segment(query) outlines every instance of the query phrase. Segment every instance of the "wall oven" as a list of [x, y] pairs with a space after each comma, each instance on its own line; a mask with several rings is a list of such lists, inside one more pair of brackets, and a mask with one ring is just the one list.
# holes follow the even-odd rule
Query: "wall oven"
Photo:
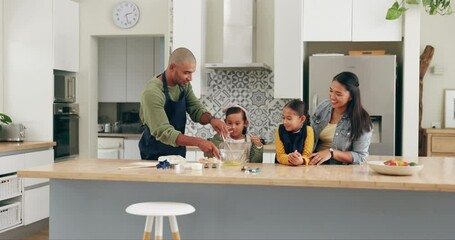
[[54, 103], [54, 134], [53, 138], [56, 143], [56, 146], [54, 146], [54, 157], [56, 161], [65, 159], [77, 156], [79, 153], [79, 105], [74, 103]]

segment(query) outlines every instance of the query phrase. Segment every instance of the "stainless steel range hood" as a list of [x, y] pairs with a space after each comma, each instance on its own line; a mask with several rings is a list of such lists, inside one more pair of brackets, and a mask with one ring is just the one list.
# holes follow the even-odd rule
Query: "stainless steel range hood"
[[233, 70], [237, 69], [242, 70], [270, 70], [269, 66], [263, 63], [259, 63], [255, 62], [253, 57], [254, 53], [253, 49], [255, 36], [254, 35], [254, 0], [224, 0], [223, 46], [223, 63], [208, 63], [204, 66], [209, 69], [229, 69]]

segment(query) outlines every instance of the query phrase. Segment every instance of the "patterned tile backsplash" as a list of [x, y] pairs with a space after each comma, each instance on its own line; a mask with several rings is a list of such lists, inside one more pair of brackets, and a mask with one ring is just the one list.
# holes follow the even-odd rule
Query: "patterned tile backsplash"
[[[249, 111], [250, 117], [250, 124], [247, 132], [265, 139], [266, 143], [274, 143], [275, 129], [281, 123], [282, 107], [291, 99], [275, 99], [273, 96], [273, 73], [268, 70], [211, 70], [207, 75], [207, 94], [200, 97], [202, 102], [212, 114], [219, 118], [224, 119], [223, 109], [232, 103], [236, 103], [242, 106]], [[203, 125], [193, 122], [188, 118], [186, 128], [186, 134], [203, 138], [209, 138], [213, 136], [215, 132], [210, 125]]]

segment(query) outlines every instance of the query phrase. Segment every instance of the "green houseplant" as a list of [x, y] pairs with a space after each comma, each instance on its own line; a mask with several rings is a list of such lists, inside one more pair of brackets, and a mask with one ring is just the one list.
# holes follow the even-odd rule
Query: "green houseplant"
[[2, 124], [9, 124], [13, 121], [12, 120], [8, 115], [1, 113], [0, 114], [0, 132], [2, 128]]
[[396, 1], [388, 10], [386, 16], [386, 20], [393, 20], [397, 19], [406, 11], [405, 4], [410, 4], [419, 5], [421, 2], [422, 4], [428, 14], [433, 15], [437, 14], [442, 15], [449, 15], [452, 13], [452, 9], [450, 5], [451, 0], [400, 0], [400, 2]]

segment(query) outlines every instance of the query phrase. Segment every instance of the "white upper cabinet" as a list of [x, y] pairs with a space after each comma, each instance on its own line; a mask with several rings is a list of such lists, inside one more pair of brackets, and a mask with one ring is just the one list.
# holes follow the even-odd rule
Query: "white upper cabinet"
[[54, 29], [53, 33], [54, 37], [54, 69], [63, 70], [73, 72], [79, 72], [79, 4], [70, 0], [53, 0], [53, 23]]
[[98, 83], [98, 102], [140, 102], [141, 92], [146, 82], [163, 70], [164, 60], [164, 39], [157, 37], [130, 37], [128, 38], [100, 38], [98, 46], [98, 66], [99, 70]]
[[173, 44], [172, 48], [173, 50], [180, 47], [185, 47], [192, 51], [197, 61], [196, 71], [192, 75], [191, 85], [195, 94], [199, 99], [203, 88], [202, 79], [206, 77], [203, 73], [204, 70], [205, 56], [205, 0], [173, 0]]
[[[154, 46], [156, 39], [146, 38], [127, 38], [127, 49], [126, 62], [127, 66], [126, 77], [127, 82], [126, 89], [126, 102], [140, 102], [141, 92], [146, 82], [150, 79], [155, 75], [154, 61], [155, 51], [155, 46]], [[156, 69], [160, 71], [164, 69]]]
[[98, 102], [126, 102], [126, 38], [100, 38], [98, 46], [98, 75], [99, 73], [98, 82]]
[[402, 32], [401, 34], [402, 24], [401, 19], [391, 21], [385, 19], [387, 9], [392, 5], [395, 0], [304, 0], [303, 13], [304, 17], [303, 24], [303, 40], [306, 41], [401, 41]]
[[275, 1], [275, 18], [274, 27], [275, 31], [274, 52], [274, 98], [297, 98], [301, 99], [303, 96], [303, 53], [302, 28], [302, 0], [287, 0], [285, 1]]
[[[352, 31], [351, 32], [352, 14], [352, 0], [303, 0], [303, 41], [351, 41], [351, 37]], [[370, 0], [363, 0], [368, 1]]]
[[386, 20], [385, 17], [387, 10], [396, 0], [353, 0], [353, 13], [352, 17], [353, 21], [352, 32], [352, 41], [402, 41], [402, 18], [395, 20]]

